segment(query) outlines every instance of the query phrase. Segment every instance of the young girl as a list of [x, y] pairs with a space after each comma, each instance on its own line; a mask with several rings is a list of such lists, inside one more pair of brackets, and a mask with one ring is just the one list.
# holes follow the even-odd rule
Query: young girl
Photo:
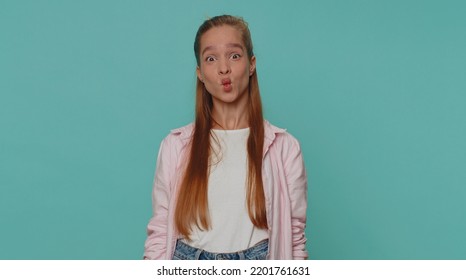
[[195, 123], [174, 130], [162, 141], [158, 157], [153, 189], [153, 216], [148, 225], [144, 259], [304, 259], [308, 257], [305, 234], [307, 199], [307, 178], [298, 141], [283, 129], [278, 128], [263, 119], [254, 52], [250, 34], [246, 23], [240, 18], [224, 15], [206, 20], [199, 28], [195, 38], [194, 51], [197, 62], [197, 77]]

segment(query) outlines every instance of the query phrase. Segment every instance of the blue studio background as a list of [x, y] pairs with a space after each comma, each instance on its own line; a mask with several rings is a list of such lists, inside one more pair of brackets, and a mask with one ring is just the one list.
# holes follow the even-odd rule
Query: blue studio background
[[466, 16], [465, 1], [248, 1], [64, 1], [0, 0], [0, 259], [141, 259], [146, 226], [151, 214], [151, 187], [159, 144], [170, 129], [187, 124], [193, 119], [195, 72], [193, 41], [198, 26], [208, 17], [226, 13], [244, 17], [249, 23], [255, 46], [257, 66], [266, 118], [276, 125], [286, 128], [301, 141], [309, 178], [308, 247], [312, 259], [466, 259]]

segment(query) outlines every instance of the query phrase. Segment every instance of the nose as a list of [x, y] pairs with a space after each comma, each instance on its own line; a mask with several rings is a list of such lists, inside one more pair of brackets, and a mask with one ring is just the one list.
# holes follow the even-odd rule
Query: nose
[[219, 75], [224, 75], [230, 73], [230, 66], [228, 62], [229, 61], [225, 59], [221, 59], [219, 63], [218, 70]]

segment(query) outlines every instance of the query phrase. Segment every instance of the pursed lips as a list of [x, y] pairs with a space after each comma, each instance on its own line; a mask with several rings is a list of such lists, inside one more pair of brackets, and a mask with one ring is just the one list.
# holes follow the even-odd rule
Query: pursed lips
[[221, 80], [221, 84], [222, 86], [224, 91], [227, 92], [227, 93], [232, 91], [232, 89], [231, 80], [229, 78], [225, 78]]
[[231, 80], [229, 78], [225, 78], [221, 80], [221, 84], [225, 86], [226, 85], [231, 84]]

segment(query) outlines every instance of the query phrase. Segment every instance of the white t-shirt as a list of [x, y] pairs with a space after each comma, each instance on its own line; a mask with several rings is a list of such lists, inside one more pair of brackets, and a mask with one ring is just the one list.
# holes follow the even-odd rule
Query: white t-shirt
[[247, 159], [247, 141], [249, 134], [249, 128], [234, 130], [212, 130], [218, 142], [218, 145], [214, 139], [211, 139], [213, 151], [210, 161], [210, 172], [208, 186], [208, 206], [211, 224], [211, 229], [207, 231], [198, 229], [194, 224], [191, 236], [191, 242], [184, 240], [185, 242], [194, 247], [203, 249], [212, 252], [224, 253], [240, 251], [253, 246], [260, 241], [268, 238], [268, 234], [267, 230], [257, 228], [252, 223], [248, 214], [246, 199], [246, 181], [248, 168]]

